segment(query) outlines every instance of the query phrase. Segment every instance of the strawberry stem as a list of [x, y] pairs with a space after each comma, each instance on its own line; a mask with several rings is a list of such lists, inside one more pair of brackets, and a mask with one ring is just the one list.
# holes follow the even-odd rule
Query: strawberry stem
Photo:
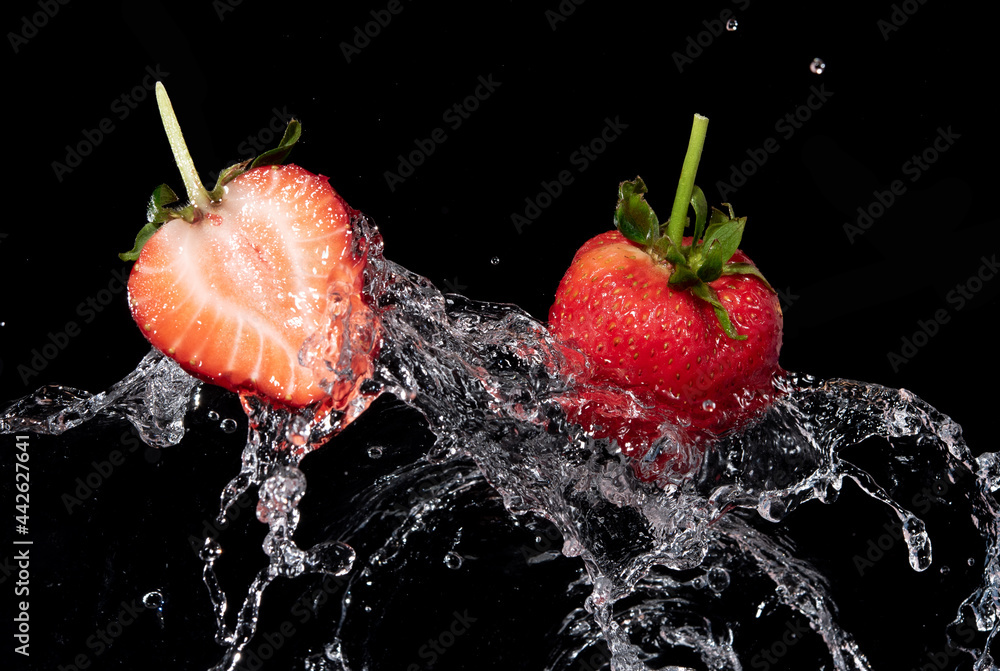
[[695, 178], [700, 160], [707, 132], [708, 118], [696, 113], [693, 120], [691, 134], [667, 228], [667, 235], [677, 248], [681, 247], [683, 234], [694, 187]]
[[161, 118], [175, 161], [180, 172], [190, 201], [195, 207], [201, 210], [207, 209], [211, 203], [211, 198], [201, 181], [185, 141], [178, 121], [170, 100], [162, 83], [158, 81], [155, 87], [157, 101]]

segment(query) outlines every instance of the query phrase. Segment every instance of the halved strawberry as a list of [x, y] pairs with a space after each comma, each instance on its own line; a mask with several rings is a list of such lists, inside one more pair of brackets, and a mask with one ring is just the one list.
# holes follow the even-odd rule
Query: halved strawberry
[[364, 239], [355, 236], [356, 213], [330, 186], [327, 178], [294, 165], [272, 165], [269, 161], [283, 157], [298, 136], [298, 126], [291, 126], [277, 153], [264, 154], [253, 167], [243, 163], [224, 172], [217, 187], [208, 193], [197, 178], [162, 86], [156, 86], [171, 143], [192, 202], [178, 209], [163, 204], [177, 198], [166, 186], [155, 191], [150, 210], [150, 224], [137, 239], [136, 248], [122, 258], [136, 258], [128, 284], [129, 306], [146, 339], [193, 375], [237, 392], [255, 393], [283, 405], [297, 407], [320, 403], [342, 411], [357, 395], [359, 384], [370, 376], [377, 324], [362, 296], [363, 274], [367, 259]]

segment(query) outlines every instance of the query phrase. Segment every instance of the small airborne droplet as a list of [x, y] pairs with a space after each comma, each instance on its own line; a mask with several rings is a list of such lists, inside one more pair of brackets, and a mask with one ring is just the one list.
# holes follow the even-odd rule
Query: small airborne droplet
[[375, 445], [370, 447], [367, 452], [369, 458], [374, 459], [380, 459], [383, 455], [383, 447]]
[[219, 413], [213, 410], [212, 410], [207, 413], [208, 420], [217, 421], [220, 417]]
[[732, 32], [737, 30], [738, 26], [738, 21], [734, 18], [730, 18], [726, 24], [726, 30]]
[[823, 60], [818, 58], [814, 58], [810, 64], [810, 70], [815, 74], [821, 74], [824, 72], [826, 65]]
[[225, 432], [230, 434], [235, 432], [237, 428], [237, 422], [230, 418], [228, 418], [221, 421], [220, 426], [221, 430]]
[[495, 256], [491, 258], [490, 263], [495, 266], [499, 264], [500, 260], [498, 256]]
[[162, 609], [164, 599], [162, 595], [159, 591], [153, 591], [144, 595], [142, 599], [143, 605], [147, 608], [157, 610]]
[[461, 568], [463, 561], [463, 557], [459, 554], [453, 551], [449, 551], [444, 557], [444, 563], [447, 568], [454, 570]]
[[707, 574], [708, 585], [714, 592], [722, 592], [730, 585], [730, 577], [727, 571], [719, 567], [712, 567]]
[[222, 552], [222, 547], [213, 538], [209, 537], [205, 539], [203, 548], [199, 552], [199, 557], [204, 561], [209, 562], [213, 562], [221, 556]]

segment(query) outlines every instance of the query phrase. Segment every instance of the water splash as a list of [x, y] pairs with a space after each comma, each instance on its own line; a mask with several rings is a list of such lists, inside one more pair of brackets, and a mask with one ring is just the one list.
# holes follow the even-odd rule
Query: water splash
[[[739, 623], [755, 607], [755, 620], [787, 623], [790, 641], [808, 637], [822, 652], [822, 665], [843, 671], [872, 668], [857, 639], [841, 626], [828, 579], [784, 541], [781, 526], [809, 502], [835, 503], [848, 481], [896, 516], [912, 570], [925, 571], [934, 561], [927, 525], [893, 493], [933, 474], [959, 485], [986, 554], [979, 584], [958, 606], [950, 630], [968, 622], [980, 633], [975, 646], [946, 632], [949, 645], [976, 660], [976, 668], [991, 668], [990, 645], [1000, 625], [1000, 549], [994, 493], [1000, 486], [1000, 457], [990, 452], [973, 458], [956, 423], [908, 391], [845, 380], [821, 380], [791, 373], [774, 380], [782, 396], [757, 423], [706, 448], [690, 472], [679, 471], [653, 485], [636, 479], [633, 465], [613, 442], [593, 439], [565, 420], [560, 402], [587, 385], [578, 365], [539, 322], [514, 306], [476, 302], [455, 294], [443, 295], [427, 280], [381, 258], [378, 232], [371, 228], [366, 291], [382, 325], [382, 342], [373, 378], [361, 388], [365, 398], [345, 413], [286, 412], [249, 397], [241, 399], [250, 421], [240, 470], [221, 492], [217, 519], [223, 524], [239, 498], [257, 489], [257, 518], [269, 528], [262, 546], [268, 563], [259, 568], [234, 616], [214, 567], [225, 547], [210, 537], [201, 552], [203, 574], [217, 622], [216, 639], [226, 650], [216, 669], [236, 669], [256, 634], [263, 594], [276, 579], [319, 575], [343, 577], [340, 615], [322, 648], [303, 661], [309, 670], [371, 668], [367, 641], [380, 621], [379, 579], [405, 571], [420, 557], [413, 548], [430, 534], [447, 537], [432, 560], [457, 574], [469, 557], [454, 550], [463, 534], [453, 519], [501, 502], [517, 526], [543, 519], [562, 543], [529, 559], [530, 567], [573, 558], [581, 573], [561, 590], [583, 603], [567, 612], [550, 651], [547, 668], [556, 671], [598, 658], [618, 671], [641, 671], [692, 658], [708, 669], [743, 669], [754, 652]], [[339, 432], [347, 420], [380, 395], [392, 395], [422, 415], [436, 442], [422, 459], [403, 463], [353, 496], [351, 511], [330, 525], [329, 537], [305, 549], [295, 539], [308, 486], [300, 461]], [[99, 415], [130, 421], [149, 445], [174, 446], [183, 439], [185, 413], [197, 406], [200, 385], [169, 360], [152, 351], [128, 377], [100, 395], [61, 387], [46, 387], [4, 409], [1, 431], [59, 434]], [[374, 459], [393, 456], [391, 447], [380, 443], [367, 453]], [[885, 471], [874, 473], [845, 456], [858, 454]], [[881, 439], [882, 452], [870, 455], [869, 439]]]

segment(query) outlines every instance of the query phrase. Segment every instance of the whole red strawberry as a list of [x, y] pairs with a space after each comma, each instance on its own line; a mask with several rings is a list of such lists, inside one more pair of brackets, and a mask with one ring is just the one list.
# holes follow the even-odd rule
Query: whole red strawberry
[[[639, 471], [645, 479], [658, 479], [665, 469], [685, 471], [697, 463], [704, 442], [745, 425], [767, 407], [776, 394], [773, 384], [782, 337], [782, 317], [778, 297], [748, 257], [738, 249], [746, 219], [708, 208], [701, 190], [692, 185], [708, 119], [696, 116], [692, 142], [670, 220], [662, 227], [644, 197], [647, 188], [641, 179], [620, 184], [615, 220], [618, 230], [606, 232], [583, 244], [560, 284], [549, 317], [552, 330], [563, 342], [587, 355], [589, 370], [580, 394], [564, 404], [570, 418], [600, 437], [614, 437], [627, 456], [646, 459]], [[666, 432], [673, 450], [651, 456], [648, 448]], [[694, 235], [683, 237], [689, 202], [695, 209]]]
[[135, 262], [127, 285], [131, 313], [147, 340], [194, 376], [240, 393], [252, 393], [284, 406], [341, 410], [348, 422], [364, 408], [357, 400], [359, 384], [371, 374], [376, 322], [361, 293], [366, 260], [364, 240], [356, 237], [352, 226], [358, 214], [330, 187], [327, 178], [293, 165], [279, 165], [300, 134], [297, 122], [291, 123], [278, 149], [225, 170], [210, 193], [200, 184], [163, 87], [156, 86], [166, 129], [191, 200], [185, 207], [168, 207], [178, 197], [164, 184], [154, 193], [149, 212], [150, 222], [137, 237], [135, 249], [121, 257]]

